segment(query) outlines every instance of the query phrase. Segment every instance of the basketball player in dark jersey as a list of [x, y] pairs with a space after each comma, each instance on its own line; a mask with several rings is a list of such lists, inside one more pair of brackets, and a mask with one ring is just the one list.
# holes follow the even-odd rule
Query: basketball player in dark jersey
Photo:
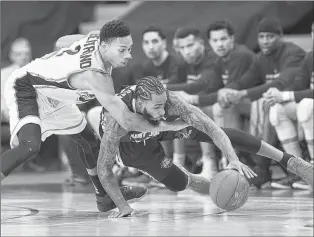
[[101, 112], [100, 131], [102, 138], [102, 145], [100, 149], [97, 165], [98, 174], [102, 184], [108, 194], [114, 202], [113, 207], [118, 207], [119, 211], [111, 214], [110, 217], [119, 217], [136, 215], [136, 211], [130, 207], [121, 193], [117, 181], [112, 172], [112, 166], [115, 160], [116, 155], [120, 155], [122, 162], [127, 166], [139, 169], [151, 176], [158, 181], [162, 183], [169, 189], [177, 192], [189, 188], [199, 193], [208, 194], [210, 182], [202, 176], [189, 173], [183, 168], [174, 164], [170, 158], [166, 156], [160, 142], [180, 138], [192, 139], [203, 142], [214, 143], [220, 148], [230, 163], [228, 167], [236, 169], [248, 178], [252, 178], [257, 175], [248, 167], [240, 162], [232, 146], [239, 150], [256, 154], [276, 160], [285, 168], [298, 175], [313, 187], [313, 165], [300, 158], [282, 152], [264, 142], [249, 134], [236, 129], [226, 128], [221, 129], [207, 116], [202, 111], [196, 107], [187, 103], [176, 94], [176, 92], [167, 91], [156, 77], [146, 77], [137, 82], [136, 86], [131, 86], [123, 90], [119, 95], [123, 101], [132, 112], [141, 114], [152, 124], [158, 124], [162, 119], [170, 122], [180, 118], [190, 126], [179, 131], [149, 132], [144, 133], [136, 132], [128, 132], [119, 125], [105, 109]]

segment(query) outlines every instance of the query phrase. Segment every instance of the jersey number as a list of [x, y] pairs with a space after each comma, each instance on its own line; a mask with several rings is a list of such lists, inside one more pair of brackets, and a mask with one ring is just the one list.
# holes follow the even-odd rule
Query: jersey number
[[69, 49], [65, 50], [61, 50], [61, 53], [60, 50], [58, 51], [53, 52], [42, 57], [42, 59], [48, 59], [55, 56], [61, 56], [66, 53], [66, 54], [73, 55], [77, 54], [81, 49], [81, 46], [79, 45], [75, 47], [74, 50]]

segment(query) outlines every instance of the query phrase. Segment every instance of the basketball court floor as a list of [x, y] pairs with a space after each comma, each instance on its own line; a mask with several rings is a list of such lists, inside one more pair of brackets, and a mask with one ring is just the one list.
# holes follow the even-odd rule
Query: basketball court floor
[[251, 191], [248, 201], [242, 208], [231, 212], [226, 212], [216, 206], [207, 195], [202, 196], [191, 191], [176, 193], [163, 189], [150, 189], [148, 194], [141, 201], [130, 205], [142, 214], [136, 217], [119, 219], [108, 219], [108, 213], [101, 213], [97, 211], [92, 186], [73, 189], [62, 184], [67, 174], [59, 173], [33, 174], [25, 173], [13, 174], [2, 183], [1, 190], [1, 236], [125, 236], [129, 235], [140, 236], [313, 236], [313, 191], [269, 190], [259, 190]]

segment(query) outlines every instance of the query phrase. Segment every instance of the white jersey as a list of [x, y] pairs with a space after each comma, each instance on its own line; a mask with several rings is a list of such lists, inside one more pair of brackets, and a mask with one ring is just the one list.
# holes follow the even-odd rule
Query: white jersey
[[[99, 45], [99, 34], [95, 33], [91, 33], [80, 40], [75, 42], [69, 47], [53, 52], [35, 60], [23, 67], [14, 71], [11, 75], [6, 84], [5, 93], [6, 103], [9, 109], [11, 137], [11, 147], [15, 147], [18, 143], [17, 135], [20, 128], [27, 123], [35, 123], [41, 125], [42, 137], [43, 142], [49, 136], [53, 134], [75, 134], [80, 132], [86, 127], [86, 121], [84, 116], [75, 104], [79, 104], [87, 102], [95, 98], [94, 93], [90, 90], [81, 90], [72, 88], [68, 81], [69, 77], [74, 74], [88, 70], [97, 71], [103, 73], [112, 73], [106, 71], [98, 49]], [[29, 108], [34, 102], [25, 102], [35, 97], [38, 108], [33, 106]], [[34, 111], [38, 111], [38, 117]]]
[[18, 70], [13, 74], [14, 80], [12, 84], [16, 84], [16, 79], [23, 77], [27, 72], [30, 76], [29, 77], [30, 82], [37, 92], [51, 98], [61, 101], [67, 101], [71, 103], [83, 103], [95, 98], [95, 97], [91, 90], [76, 90], [69, 85], [68, 80], [69, 76], [76, 73], [88, 70], [98, 71], [104, 73], [112, 73], [106, 71], [98, 50], [99, 42], [99, 34], [95, 33], [91, 33], [82, 39], [73, 43], [69, 48], [63, 48], [57, 51], [47, 54], [40, 58], [34, 60], [22, 68]]

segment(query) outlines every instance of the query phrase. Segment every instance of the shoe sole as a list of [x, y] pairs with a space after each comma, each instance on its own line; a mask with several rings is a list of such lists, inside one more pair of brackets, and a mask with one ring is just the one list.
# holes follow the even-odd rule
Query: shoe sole
[[273, 188], [282, 189], [291, 189], [292, 187], [291, 186], [287, 186], [276, 183], [271, 183], [271, 187]]
[[296, 189], [307, 190], [311, 190], [312, 188], [308, 185], [302, 184], [298, 184], [294, 183], [293, 185], [292, 183], [292, 188]]

